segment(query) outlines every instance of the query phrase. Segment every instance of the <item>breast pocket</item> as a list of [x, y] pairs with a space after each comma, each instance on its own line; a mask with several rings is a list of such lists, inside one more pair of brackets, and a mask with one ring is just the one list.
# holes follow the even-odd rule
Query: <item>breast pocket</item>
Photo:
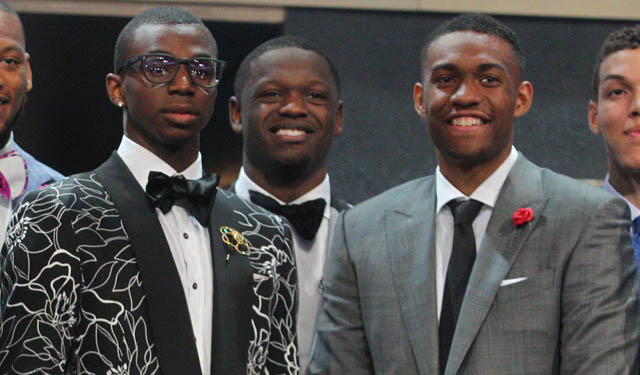
[[530, 298], [542, 293], [552, 287], [555, 282], [555, 269], [548, 269], [537, 274], [529, 276], [525, 275], [517, 275], [509, 276], [509, 279], [514, 279], [520, 277], [527, 277], [527, 279], [522, 281], [500, 287], [496, 300], [502, 302], [506, 302], [513, 301], [525, 298]]

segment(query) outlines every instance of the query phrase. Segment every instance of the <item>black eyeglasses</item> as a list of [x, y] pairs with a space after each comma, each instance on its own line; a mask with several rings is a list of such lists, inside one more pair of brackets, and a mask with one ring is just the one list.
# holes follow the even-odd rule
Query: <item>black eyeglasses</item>
[[143, 74], [146, 79], [153, 83], [169, 83], [176, 77], [180, 64], [186, 64], [191, 80], [196, 85], [205, 88], [212, 88], [218, 85], [222, 75], [222, 72], [226, 63], [224, 61], [206, 57], [189, 59], [183, 59], [168, 55], [160, 54], [150, 54], [146, 55], [140, 55], [127, 61], [117, 69], [117, 74], [123, 69], [141, 60], [141, 65]]

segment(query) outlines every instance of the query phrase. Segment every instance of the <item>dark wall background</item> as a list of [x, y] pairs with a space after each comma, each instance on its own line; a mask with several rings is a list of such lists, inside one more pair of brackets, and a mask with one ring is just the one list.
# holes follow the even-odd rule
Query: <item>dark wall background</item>
[[[412, 86], [419, 78], [419, 56], [424, 37], [439, 24], [450, 18], [451, 14], [432, 14], [292, 9], [287, 12], [284, 32], [305, 36], [317, 43], [336, 64], [341, 74], [345, 114], [344, 133], [334, 142], [330, 164], [332, 186], [337, 195], [357, 202], [408, 180], [434, 172], [436, 165], [435, 155], [424, 123], [413, 110]], [[591, 74], [599, 46], [609, 32], [634, 23], [553, 18], [496, 17], [511, 27], [519, 36], [527, 57], [526, 77], [534, 86], [533, 106], [530, 112], [516, 122], [515, 147], [534, 162], [565, 174], [581, 178], [603, 178], [606, 172], [606, 158], [602, 139], [591, 134], [588, 128], [587, 112], [591, 91]]]
[[[27, 40], [27, 50], [31, 55], [34, 87], [28, 96], [27, 111], [14, 132], [17, 142], [35, 156], [66, 175], [93, 169], [106, 159], [118, 146], [122, 136], [122, 112], [109, 102], [105, 86], [105, 75], [113, 70], [113, 52], [117, 36], [129, 19], [125, 18], [68, 16], [29, 14], [21, 14]], [[229, 126], [227, 104], [232, 92], [232, 81], [238, 66], [245, 55], [263, 41], [282, 34], [282, 25], [214, 22], [205, 22], [218, 42], [219, 58], [228, 62], [219, 88], [214, 116], [202, 135], [202, 151], [205, 168], [209, 171], [221, 172], [230, 177], [239, 169], [241, 161], [241, 138], [233, 133]]]
[[[214, 118], [202, 137], [202, 150], [206, 170], [220, 172], [232, 178], [240, 164], [241, 138], [230, 131], [227, 116], [227, 101], [232, 92], [232, 79], [242, 58], [259, 43], [284, 32], [308, 37], [317, 43], [334, 61], [341, 73], [343, 97], [346, 107], [344, 132], [334, 143], [330, 165], [333, 186], [336, 194], [353, 202], [357, 202], [405, 181], [433, 172], [437, 162], [424, 124], [414, 112], [411, 93], [414, 82], [419, 78], [419, 53], [424, 37], [436, 26], [452, 15], [441, 14], [300, 9], [288, 9], [285, 25], [206, 22], [219, 44], [219, 56], [229, 63], [219, 90]], [[89, 170], [100, 164], [118, 146], [121, 135], [121, 112], [108, 101], [103, 79], [112, 68], [113, 49], [117, 35], [128, 19], [122, 18], [22, 14], [27, 37], [27, 50], [31, 53], [34, 82], [26, 113], [16, 132], [16, 140], [37, 157], [66, 174]], [[589, 133], [586, 116], [590, 90], [592, 68], [599, 45], [608, 33], [633, 22], [520, 17], [498, 17], [519, 34], [528, 59], [526, 76], [535, 86], [533, 109], [516, 123], [516, 147], [534, 162], [572, 176], [582, 178], [602, 178], [606, 171], [606, 160], [601, 139]]]

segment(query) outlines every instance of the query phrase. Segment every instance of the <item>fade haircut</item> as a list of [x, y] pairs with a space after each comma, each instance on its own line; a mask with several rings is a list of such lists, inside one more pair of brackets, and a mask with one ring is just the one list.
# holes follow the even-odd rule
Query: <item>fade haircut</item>
[[234, 89], [235, 95], [241, 102], [241, 97], [245, 82], [251, 73], [251, 65], [254, 61], [265, 53], [269, 51], [285, 48], [297, 48], [308, 51], [313, 51], [325, 59], [329, 66], [332, 77], [337, 88], [338, 94], [340, 94], [340, 83], [339, 74], [336, 68], [330, 59], [318, 48], [310, 41], [304, 38], [290, 35], [286, 35], [269, 40], [263, 43], [257, 47], [246, 56], [241, 63], [236, 74], [234, 82]]
[[114, 54], [114, 72], [117, 73], [118, 67], [124, 64], [128, 50], [137, 30], [142, 26], [147, 25], [170, 25], [193, 24], [202, 25], [212, 37], [214, 44], [214, 52], [217, 52], [216, 42], [208, 28], [204, 24], [201, 19], [181, 7], [158, 7], [147, 10], [130, 20], [120, 33], [116, 42]]
[[470, 31], [495, 36], [507, 42], [510, 46], [517, 60], [521, 78], [523, 77], [525, 68], [525, 56], [522, 48], [514, 31], [510, 28], [489, 15], [479, 14], [465, 14], [456, 17], [442, 24], [429, 34], [425, 40], [421, 53], [421, 70], [424, 69], [427, 58], [428, 49], [435, 40], [444, 35], [460, 31]]
[[593, 86], [593, 98], [597, 103], [598, 97], [598, 91], [600, 82], [599, 71], [602, 62], [610, 55], [619, 51], [629, 49], [631, 50], [640, 48], [640, 24], [631, 27], [627, 27], [610, 33], [605, 40], [600, 48], [594, 69], [592, 82]]

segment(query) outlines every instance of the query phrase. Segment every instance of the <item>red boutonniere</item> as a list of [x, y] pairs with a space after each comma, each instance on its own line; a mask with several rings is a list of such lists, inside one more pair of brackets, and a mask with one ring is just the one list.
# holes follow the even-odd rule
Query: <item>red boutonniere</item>
[[529, 207], [522, 207], [524, 208], [520, 208], [514, 212], [512, 217], [513, 223], [514, 226], [519, 227], [534, 219], [533, 210]]

